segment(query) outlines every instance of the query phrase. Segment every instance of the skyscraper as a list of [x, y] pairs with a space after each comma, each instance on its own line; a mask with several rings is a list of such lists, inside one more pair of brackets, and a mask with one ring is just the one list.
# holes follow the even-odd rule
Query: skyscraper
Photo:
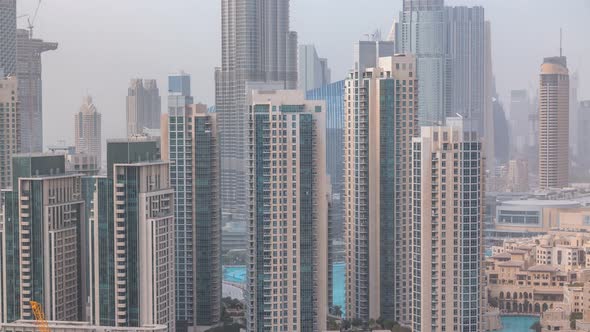
[[[415, 77], [416, 61], [415, 56], [398, 55], [379, 58], [373, 69], [359, 62], [346, 81], [345, 106], [345, 223], [346, 273], [346, 316], [350, 319], [360, 319], [366, 321], [380, 318], [409, 323], [411, 315], [410, 305], [411, 295], [411, 211], [410, 207], [411, 141], [416, 134], [418, 106], [418, 82]], [[376, 63], [375, 56], [380, 52], [368, 52], [373, 55], [366, 59], [370, 62]], [[379, 42], [372, 42], [373, 51], [378, 46]], [[371, 44], [363, 43], [367, 50]]]
[[[160, 217], [165, 218], [171, 213], [169, 205], [164, 203], [151, 205], [145, 204], [145, 196], [135, 191], [123, 193], [124, 188], [135, 190], [136, 178], [115, 175], [115, 166], [119, 165], [159, 163], [160, 155], [159, 143], [157, 139], [140, 136], [121, 140], [107, 140], [107, 175], [82, 178], [82, 194], [86, 204], [86, 243], [85, 250], [88, 263], [88, 311], [86, 316], [92, 324], [104, 326], [134, 326], [150, 324], [153, 317], [145, 317], [154, 312], [149, 306], [154, 305], [161, 306], [159, 313], [161, 319], [167, 319], [169, 313], [174, 311], [174, 304], [169, 301], [168, 293], [161, 290], [161, 286], [154, 283], [148, 284], [145, 279], [139, 280], [137, 264], [143, 265], [141, 272], [146, 274], [147, 258], [173, 259], [164, 257], [151, 246], [147, 245], [138, 250], [138, 240], [142, 245], [148, 243], [150, 236], [136, 233], [140, 223], [143, 230], [152, 225], [153, 211], [139, 213], [138, 199], [145, 212], [145, 207], [162, 208]], [[172, 273], [167, 266], [160, 265], [158, 271], [149, 277], [156, 276], [161, 282], [173, 284], [173, 282], [163, 277], [159, 272]], [[173, 251], [174, 242], [160, 244], [164, 250]], [[116, 296], [122, 288], [128, 290], [128, 297]], [[137, 312], [140, 308], [143, 316], [138, 321]], [[158, 293], [161, 297], [157, 300], [149, 297]], [[121, 244], [122, 239], [128, 240], [125, 246]], [[128, 195], [127, 199], [121, 200], [123, 195]], [[167, 227], [163, 227], [160, 231], [166, 232]], [[165, 241], [163, 234], [158, 240]], [[129, 203], [122, 209], [122, 203]], [[161, 180], [154, 178], [154, 183]], [[155, 185], [149, 189], [156, 189]]]
[[314, 45], [299, 45], [298, 80], [298, 89], [300, 90], [307, 91], [321, 87], [331, 83], [331, 75], [329, 67], [328, 69], [327, 59], [323, 58], [319, 58], [316, 49]]
[[81, 281], [83, 277], [82, 260], [82, 243], [81, 230], [83, 226], [84, 210], [84, 203], [80, 195], [80, 175], [65, 175], [65, 159], [64, 155], [42, 154], [21, 154], [13, 156], [13, 189], [2, 193], [3, 203], [2, 264], [2, 307], [5, 311], [1, 314], [3, 321], [33, 318], [29, 301], [34, 300], [40, 302], [45, 309], [45, 314], [48, 319], [61, 320], [78, 320], [83, 316], [82, 298], [86, 298]]
[[486, 64], [486, 34], [484, 9], [480, 7], [445, 7], [446, 36], [447, 58], [447, 76], [444, 83], [447, 88], [445, 106], [445, 116], [455, 116], [459, 114], [464, 117], [470, 127], [482, 137], [485, 133], [484, 125]]
[[0, 189], [6, 189], [12, 187], [12, 156], [19, 151], [20, 129], [17, 95], [17, 78], [13, 76], [4, 79], [0, 79]]
[[483, 241], [483, 162], [482, 145], [479, 141], [477, 133], [464, 132], [463, 119], [446, 120], [450, 127], [423, 127], [420, 137], [414, 139], [412, 150], [413, 158], [412, 185], [413, 191], [413, 239], [412, 260], [413, 276], [412, 331], [418, 332], [467, 331], [472, 332], [483, 331], [484, 292]]
[[494, 140], [494, 155], [496, 164], [503, 164], [508, 162], [510, 158], [510, 148], [512, 139], [510, 129], [509, 121], [507, 120], [503, 105], [497, 97], [493, 102]]
[[590, 128], [590, 100], [580, 101], [578, 115], [578, 135], [579, 159], [580, 163], [586, 167], [586, 168], [590, 168], [590, 144], [587, 143], [590, 142], [590, 130], [587, 129]]
[[420, 83], [418, 96], [419, 112], [418, 117], [422, 125], [430, 125], [444, 122], [446, 109], [445, 105], [448, 88], [445, 84], [447, 65], [446, 30], [444, 0], [403, 0], [403, 7], [397, 27], [396, 49], [398, 53], [416, 54], [417, 60], [416, 76]]
[[[220, 319], [221, 313], [221, 240], [220, 173], [219, 146], [216, 114], [208, 113], [206, 105], [200, 104], [192, 104], [192, 97], [184, 94], [190, 93], [190, 89], [184, 89], [176, 83], [182, 82], [181, 78], [190, 76], [170, 76], [168, 104], [169, 109], [162, 124], [168, 126], [161, 129], [167, 145], [165, 158], [171, 162], [171, 180], [175, 191], [176, 269], [177, 331], [185, 331], [190, 327], [215, 325]], [[184, 79], [182, 86], [190, 85], [190, 80]]]
[[[77, 196], [79, 176], [65, 176], [65, 159], [63, 155], [43, 154], [23, 154], [12, 156], [13, 184], [12, 190], [2, 190], [1, 195], [2, 213], [0, 213], [2, 226], [0, 232], [2, 239], [0, 246], [1, 267], [0, 312], [2, 322], [9, 322], [26, 317], [32, 319], [29, 300], [33, 299], [41, 303], [46, 309], [46, 317], [80, 317], [81, 303], [76, 301], [84, 297], [82, 286], [77, 280], [72, 280], [72, 274], [81, 279], [80, 251], [81, 238], [71, 234], [80, 229], [83, 212], [83, 204]], [[63, 241], [66, 237], [72, 246], [65, 249]], [[58, 264], [43, 264], [51, 261]], [[49, 233], [52, 239], [60, 241], [50, 241]], [[60, 196], [51, 194], [60, 192]]]
[[171, 185], [169, 175], [169, 163], [160, 161], [147, 161], [134, 163], [113, 163], [114, 209], [114, 230], [116, 235], [114, 239], [115, 271], [114, 275], [115, 293], [115, 325], [122, 327], [133, 327], [157, 324], [167, 325], [170, 331], [175, 331], [175, 308], [174, 255], [175, 241], [173, 203], [174, 190]]
[[323, 102], [305, 100], [302, 92], [298, 91], [253, 92], [249, 118], [248, 154], [249, 158], [249, 242], [249, 264], [246, 297], [247, 331], [322, 331], [326, 329], [327, 299], [328, 201], [327, 179], [325, 169], [325, 107]]
[[16, 74], [16, 33], [17, 27], [16, 20], [17, 22], [16, 7], [16, 0], [0, 0], [0, 79], [11, 74]]
[[569, 183], [569, 90], [569, 73], [565, 56], [545, 58], [541, 67], [539, 97], [539, 184], [540, 188], [559, 188], [566, 187]]
[[21, 139], [20, 148], [22, 153], [39, 152], [43, 152], [43, 119], [42, 96], [42, 53], [57, 49], [58, 44], [32, 38], [29, 30], [18, 29], [17, 32], [17, 52], [16, 71], [19, 82], [18, 94], [19, 98], [21, 133]]
[[[61, 161], [60, 169], [49, 175], [42, 176], [20, 177], [18, 187], [19, 197], [28, 203], [19, 205], [20, 291], [21, 319], [35, 319], [29, 301], [38, 301], [43, 305], [46, 319], [62, 321], [75, 321], [83, 319], [85, 292], [82, 283], [84, 270], [82, 250], [83, 244], [81, 237], [84, 217], [84, 202], [81, 196], [81, 177], [77, 175], [65, 175], [65, 162]], [[15, 167], [23, 162], [22, 157], [15, 157]]]
[[297, 85], [297, 33], [289, 31], [289, 0], [262, 1], [252, 0], [222, 0], [222, 59], [221, 68], [216, 69], [216, 109], [219, 117], [222, 171], [222, 210], [224, 223], [231, 220], [245, 223], [248, 219], [247, 210], [248, 183], [247, 174], [247, 150], [246, 146], [248, 109], [246, 101], [251, 90], [263, 84], [270, 84], [279, 89], [294, 89]]
[[524, 90], [512, 90], [510, 97], [510, 116], [511, 136], [514, 150], [512, 152], [515, 157], [519, 157], [521, 158], [525, 156], [528, 145], [529, 131], [529, 114], [532, 108], [531, 101], [528, 94], [528, 91]]
[[113, 206], [113, 185], [112, 178], [105, 176], [82, 177], [82, 194], [85, 202], [86, 214], [86, 258], [88, 262], [87, 283], [89, 291], [87, 317], [91, 324], [103, 326], [115, 326], [115, 293], [114, 278], [115, 272], [114, 237]]
[[194, 142], [191, 138], [192, 131], [188, 131], [189, 126], [192, 127], [192, 112], [189, 107], [193, 102], [193, 98], [190, 94], [190, 76], [183, 73], [169, 75], [168, 114], [163, 116], [162, 124], [169, 126], [163, 130], [163, 159], [171, 162], [170, 172], [172, 185], [175, 191], [174, 201], [175, 211], [175, 226], [176, 238], [175, 251], [176, 269], [175, 273], [176, 295], [176, 320], [181, 331], [194, 324], [194, 263], [194, 208], [193, 204], [194, 194], [193, 182], [194, 170], [192, 162], [194, 155]]
[[145, 129], [160, 129], [161, 105], [161, 100], [156, 80], [150, 80], [134, 79], [131, 80], [127, 98], [127, 135], [130, 136], [143, 134]]
[[488, 169], [494, 169], [497, 162], [495, 155], [496, 147], [495, 147], [496, 124], [494, 112], [495, 81], [493, 71], [492, 51], [491, 30], [491, 25], [490, 21], [485, 21], [485, 35], [484, 76], [484, 138], [483, 142], [486, 150], [486, 160]]
[[86, 96], [79, 111], [75, 116], [75, 135], [76, 153], [83, 154], [88, 154], [96, 157], [99, 168], [101, 164], [102, 142], [102, 124], [101, 115], [93, 103], [92, 97]]
[[578, 93], [580, 84], [580, 80], [578, 72], [574, 72], [570, 78], [570, 99], [569, 103], [570, 107], [569, 120], [570, 136], [569, 141], [570, 139], [570, 153], [572, 153], [572, 156], [578, 156], [578, 137], [579, 133], [578, 120], [578, 107], [579, 109]]

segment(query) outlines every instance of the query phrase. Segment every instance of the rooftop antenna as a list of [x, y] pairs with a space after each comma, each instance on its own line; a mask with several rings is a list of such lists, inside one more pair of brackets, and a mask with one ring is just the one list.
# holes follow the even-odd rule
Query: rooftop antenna
[[562, 28], [560, 28], [560, 57], [564, 56], [563, 55], [563, 39]]

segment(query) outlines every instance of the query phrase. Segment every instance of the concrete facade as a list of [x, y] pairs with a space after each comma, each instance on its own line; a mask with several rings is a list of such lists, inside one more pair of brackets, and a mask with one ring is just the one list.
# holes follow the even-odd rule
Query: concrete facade
[[167, 158], [171, 163], [171, 178], [175, 192], [176, 245], [177, 273], [177, 330], [181, 331], [192, 326], [210, 326], [219, 322], [221, 314], [221, 240], [220, 171], [219, 146], [216, 114], [208, 113], [206, 105], [200, 104], [184, 104], [193, 98], [172, 93], [169, 97], [169, 111], [163, 124], [168, 124], [162, 130], [162, 135], [167, 138]]
[[[483, 248], [483, 225], [484, 161], [482, 145], [476, 132], [466, 131], [462, 124], [455, 127], [422, 127], [421, 136], [413, 141], [412, 201], [413, 207], [412, 275], [413, 279], [412, 312], [412, 331], [417, 332], [423, 331], [434, 332], [459, 330], [476, 332], [483, 330], [484, 299]], [[447, 123], [456, 122], [448, 119]]]
[[321, 331], [325, 329], [328, 310], [328, 216], [328, 195], [325, 159], [325, 104], [321, 101], [306, 101], [301, 91], [255, 91], [252, 96], [249, 117], [249, 216], [249, 263], [246, 302], [247, 331]]
[[[411, 276], [411, 208], [410, 204], [411, 142], [417, 131], [418, 96], [416, 74], [416, 59], [412, 56], [401, 55], [376, 58], [380, 52], [378, 43], [365, 42], [358, 47], [366, 52], [361, 52], [356, 66], [358, 70], [351, 72], [345, 84], [345, 126], [344, 131], [345, 161], [344, 174], [346, 270], [346, 314], [349, 319], [358, 318], [364, 320], [383, 318], [405, 322], [410, 322]], [[376, 67], [366, 67], [372, 62]]]

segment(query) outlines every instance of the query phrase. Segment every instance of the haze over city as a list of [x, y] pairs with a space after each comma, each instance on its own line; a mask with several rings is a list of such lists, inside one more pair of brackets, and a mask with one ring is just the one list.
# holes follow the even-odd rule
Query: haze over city
[[[36, 22], [35, 35], [49, 41], [58, 41], [60, 45], [57, 51], [44, 57], [44, 69], [45, 144], [55, 144], [62, 140], [72, 143], [71, 114], [78, 109], [84, 95], [90, 93], [105, 120], [104, 137], [123, 137], [125, 132], [125, 99], [129, 78], [134, 77], [156, 78], [164, 91], [167, 74], [182, 69], [193, 76], [192, 89], [196, 100], [210, 105], [214, 103], [214, 68], [220, 66], [220, 2], [211, 0], [124, 0], [81, 1], [77, 0], [49, 0], [42, 3]], [[448, 0], [447, 5], [482, 5], [486, 10], [486, 18], [492, 22], [493, 61], [498, 90], [505, 105], [509, 102], [509, 91], [515, 89], [529, 89], [533, 94], [537, 89], [537, 75], [544, 56], [559, 53], [559, 28], [564, 30], [564, 51], [568, 58], [570, 71], [577, 71], [581, 78], [580, 100], [590, 97], [590, 43], [585, 42], [590, 28], [590, 2], [583, 0]], [[356, 0], [294, 0], [291, 4], [292, 29], [298, 32], [299, 42], [316, 44], [319, 56], [329, 59], [333, 79], [343, 78], [351, 68], [353, 43], [380, 28], [383, 38], [387, 37], [394, 19], [398, 19], [401, 1], [381, 0], [360, 1]], [[18, 0], [18, 15], [32, 14], [37, 4], [37, 0]], [[26, 18], [19, 19], [19, 27], [27, 27]], [[64, 126], [69, 130], [55, 130]]]
[[590, 332], [590, 0], [0, 0], [0, 332], [527, 332]]

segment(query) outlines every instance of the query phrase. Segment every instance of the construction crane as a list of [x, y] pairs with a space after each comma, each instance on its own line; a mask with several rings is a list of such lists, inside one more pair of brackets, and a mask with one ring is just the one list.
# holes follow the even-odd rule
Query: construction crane
[[48, 323], [45, 319], [45, 317], [41, 306], [39, 302], [34, 301], [30, 301], [30, 305], [32, 309], [34, 316], [35, 316], [36, 324], [39, 328], [39, 332], [51, 332]]
[[33, 32], [34, 24], [36, 20], [41, 4], [42, 0], [38, 0], [38, 3], [33, 15], [26, 14], [18, 16], [17, 19], [25, 18], [26, 16], [28, 25], [27, 27], [29, 30], [30, 38], [34, 37], [33, 36]]
[[38, 0], [38, 3], [33, 16], [31, 20], [30, 17], [27, 19], [28, 23], [28, 27], [30, 32], [30, 36], [32, 39], [33, 35], [33, 32], [34, 24], [36, 20], [40, 6], [41, 6], [41, 0]]

